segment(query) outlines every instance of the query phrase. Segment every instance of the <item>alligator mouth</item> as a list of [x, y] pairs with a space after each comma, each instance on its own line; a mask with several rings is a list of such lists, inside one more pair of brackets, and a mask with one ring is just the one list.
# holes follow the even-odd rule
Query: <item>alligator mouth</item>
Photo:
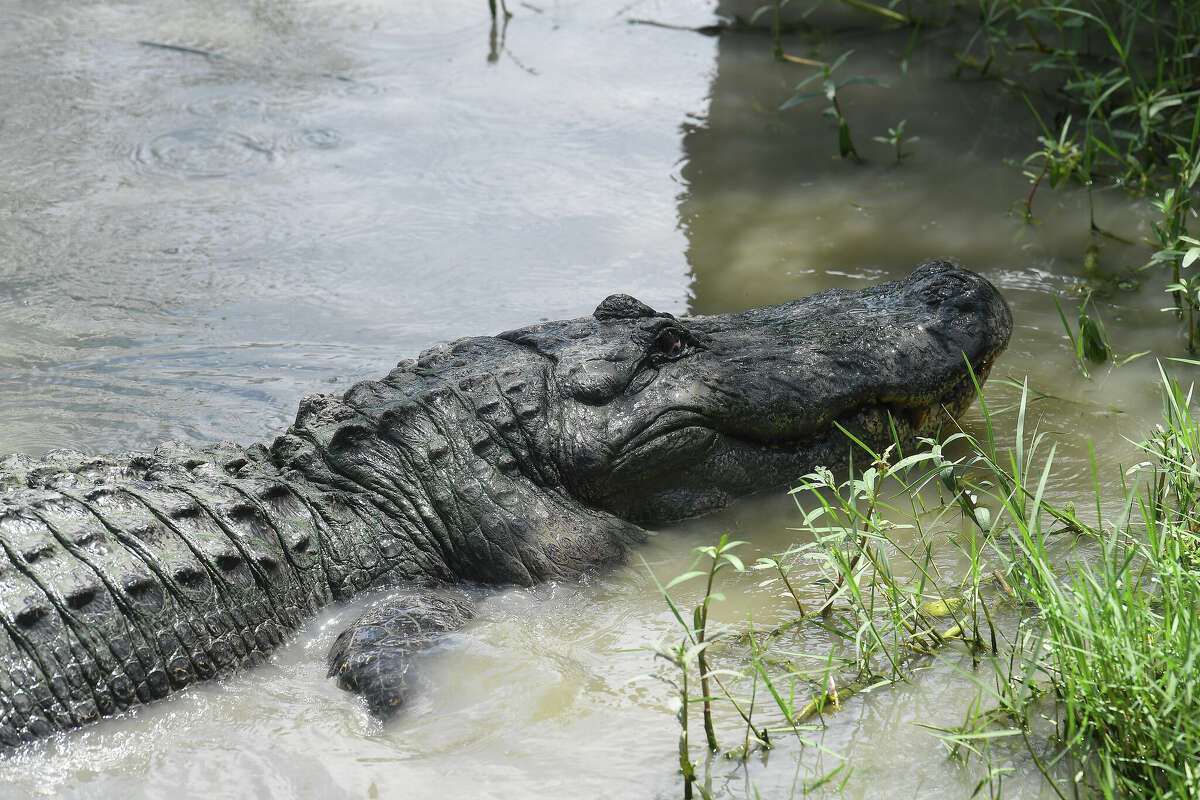
[[696, 412], [674, 410], [666, 412], [627, 441], [617, 452], [612, 460], [613, 472], [619, 472], [642, 453], [689, 429], [697, 430], [696, 442], [704, 435], [708, 436], [707, 450], [715, 449], [722, 438], [756, 449], [777, 452], [798, 452], [839, 433], [834, 423], [850, 431], [863, 427], [869, 420], [885, 420], [890, 417], [900, 434], [918, 435], [935, 432], [924, 430], [925, 423], [932, 417], [936, 417], [943, 406], [907, 406], [896, 403], [873, 403], [847, 409], [830, 420], [830, 424], [811, 428], [797, 434], [780, 437], [766, 436], [757, 431], [727, 428], [714, 425], [714, 420]]
[[[811, 423], [800, 425], [777, 436], [753, 427], [725, 423], [695, 409], [679, 408], [663, 411], [648, 424], [626, 439], [615, 451], [611, 463], [617, 473], [643, 453], [688, 429], [696, 429], [711, 437], [706, 449], [713, 450], [722, 438], [761, 450], [780, 452], [797, 452], [840, 435], [837, 425], [849, 431], [862, 430], [871, 423], [884, 423], [903, 439], [934, 435], [947, 417], [957, 417], [975, 396], [975, 384], [981, 385], [990, 370], [993, 359], [987, 358], [974, 367], [975, 382], [967, 373], [955, 381], [934, 400], [919, 401], [877, 400], [847, 407]], [[692, 442], [698, 447], [703, 435], [697, 435]]]
[[697, 427], [717, 432], [710, 417], [696, 410], [680, 408], [673, 408], [660, 412], [653, 420], [626, 439], [614, 452], [614, 461], [624, 459], [645, 446], [665, 436], [689, 427]]

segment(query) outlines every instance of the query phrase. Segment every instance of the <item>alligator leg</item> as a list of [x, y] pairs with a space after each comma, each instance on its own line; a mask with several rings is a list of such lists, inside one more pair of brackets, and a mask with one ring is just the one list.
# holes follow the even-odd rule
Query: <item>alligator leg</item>
[[330, 677], [336, 677], [339, 687], [363, 697], [372, 713], [385, 721], [403, 704], [408, 689], [405, 675], [415, 654], [435, 644], [441, 637], [462, 627], [474, 614], [474, 605], [464, 592], [423, 589], [402, 590], [367, 610], [339, 635], [331, 648], [328, 659]]

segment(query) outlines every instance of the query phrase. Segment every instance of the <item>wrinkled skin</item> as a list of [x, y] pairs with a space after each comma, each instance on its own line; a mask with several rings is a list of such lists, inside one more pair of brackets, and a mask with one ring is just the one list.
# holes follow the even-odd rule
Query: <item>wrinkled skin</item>
[[607, 298], [590, 318], [549, 323], [435, 347], [376, 381], [304, 400], [293, 426], [272, 445], [163, 446], [154, 452], [95, 457], [60, 450], [39, 460], [9, 455], [0, 467], [0, 745], [9, 747], [84, 723], [264, 657], [317, 609], [373, 585], [404, 585], [406, 590], [372, 607], [339, 637], [330, 658], [330, 672], [382, 716], [402, 703], [410, 655], [470, 617], [469, 597], [440, 589], [457, 580], [492, 585], [572, 577], [619, 559], [644, 536], [643, 528], [709, 512], [739, 496], [787, 484], [817, 465], [843, 465], [849, 445], [835, 422], [878, 449], [891, 440], [893, 427], [905, 444], [935, 433], [974, 397], [967, 362], [981, 381], [1009, 339], [1012, 321], [1007, 306], [986, 280], [937, 261], [901, 281], [857, 292], [834, 291], [745, 313], [674, 319], [622, 294]]

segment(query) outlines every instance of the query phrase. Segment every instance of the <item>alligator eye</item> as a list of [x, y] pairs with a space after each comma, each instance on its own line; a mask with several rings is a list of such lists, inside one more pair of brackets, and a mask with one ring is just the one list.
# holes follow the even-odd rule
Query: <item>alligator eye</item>
[[656, 345], [659, 351], [668, 356], [676, 356], [684, 351], [686, 344], [682, 336], [676, 330], [666, 329], [658, 334], [656, 341]]

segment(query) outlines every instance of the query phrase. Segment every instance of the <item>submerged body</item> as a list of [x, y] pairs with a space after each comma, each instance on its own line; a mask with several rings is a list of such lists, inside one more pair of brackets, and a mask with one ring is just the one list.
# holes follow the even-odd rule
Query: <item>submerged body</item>
[[8, 455], [0, 463], [0, 744], [7, 747], [74, 727], [266, 656], [318, 608], [370, 586], [397, 582], [428, 589], [427, 614], [407, 624], [390, 612], [355, 623], [335, 648], [334, 671], [380, 711], [395, 701], [391, 692], [404, 648], [453, 624], [425, 624], [422, 620], [461, 618], [470, 611], [433, 589], [462, 579], [485, 584], [523, 584], [576, 575], [619, 558], [645, 535], [642, 527], [706, 513], [744, 494], [786, 484], [815, 466], [844, 463], [849, 447], [836, 422], [873, 446], [930, 435], [973, 400], [968, 362], [981, 381], [1011, 332], [1011, 316], [996, 290], [973, 273], [936, 261], [901, 281], [857, 292], [834, 291], [745, 313], [675, 319], [622, 294], [607, 298], [590, 318], [549, 323], [435, 347], [376, 381], [358, 384], [342, 395], [305, 398], [293, 426], [269, 447], [163, 445], [154, 452], [97, 457], [60, 451], [38, 459]]

